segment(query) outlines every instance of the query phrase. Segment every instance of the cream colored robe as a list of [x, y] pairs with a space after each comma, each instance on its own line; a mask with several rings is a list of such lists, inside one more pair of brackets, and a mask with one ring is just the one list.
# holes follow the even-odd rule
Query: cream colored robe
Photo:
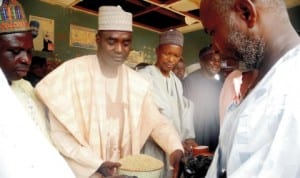
[[37, 93], [50, 110], [50, 114], [51, 136], [56, 146], [64, 156], [77, 176], [86, 178], [93, 174], [105, 160], [110, 160], [114, 161], [127, 155], [140, 153], [140, 150], [148, 137], [151, 135], [156, 142], [169, 154], [177, 149], [182, 149], [181, 143], [178, 135], [171, 123], [160, 114], [152, 100], [148, 82], [141, 77], [134, 71], [124, 65], [120, 66], [118, 76], [119, 84], [118, 93], [116, 101], [111, 101], [106, 94], [110, 89], [107, 80], [102, 74], [96, 55], [88, 55], [68, 61], [63, 64], [43, 79], [36, 87]]
[[11, 88], [29, 115], [36, 125], [47, 139], [50, 143], [52, 143], [50, 138], [49, 131], [49, 120], [48, 120], [45, 107], [37, 97], [35, 93], [34, 89], [31, 84], [27, 81], [23, 79], [19, 79], [21, 80], [13, 81], [13, 83], [12, 81]]

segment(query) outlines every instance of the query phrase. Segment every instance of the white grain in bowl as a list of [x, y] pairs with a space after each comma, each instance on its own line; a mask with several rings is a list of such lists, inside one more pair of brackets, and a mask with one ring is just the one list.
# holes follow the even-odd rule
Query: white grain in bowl
[[136, 176], [139, 178], [159, 178], [162, 173], [163, 163], [163, 162], [157, 159], [147, 155], [140, 154], [136, 155], [133, 155], [127, 156], [118, 161], [123, 165], [118, 169], [118, 174], [121, 175]]

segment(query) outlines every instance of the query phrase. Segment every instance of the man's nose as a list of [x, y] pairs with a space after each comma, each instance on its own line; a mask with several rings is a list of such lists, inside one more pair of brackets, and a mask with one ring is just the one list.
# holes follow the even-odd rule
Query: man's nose
[[115, 49], [116, 52], [122, 52], [123, 50], [123, 46], [120, 44], [116, 44]]
[[21, 51], [20, 58], [21, 62], [27, 64], [29, 64], [30, 66], [31, 62], [31, 54], [30, 56], [27, 52], [23, 51], [22, 53]]

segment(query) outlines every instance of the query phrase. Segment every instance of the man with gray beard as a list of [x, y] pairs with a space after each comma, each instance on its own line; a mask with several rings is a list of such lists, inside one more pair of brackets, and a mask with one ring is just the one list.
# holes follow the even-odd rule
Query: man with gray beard
[[210, 178], [220, 177], [241, 178], [267, 178], [271, 177], [282, 178], [295, 178], [300, 177], [300, 163], [299, 159], [300, 153], [300, 112], [299, 108], [300, 104], [300, 83], [298, 82], [300, 74], [300, 38], [290, 22], [286, 8], [283, 0], [202, 0], [200, 5], [201, 9], [201, 19], [206, 31], [212, 38], [214, 48], [224, 56], [244, 61], [247, 65], [252, 67], [258, 71], [258, 75], [253, 85], [253, 87], [239, 104], [226, 110], [224, 121], [220, 133], [219, 145], [217, 149], [213, 162], [206, 176]]

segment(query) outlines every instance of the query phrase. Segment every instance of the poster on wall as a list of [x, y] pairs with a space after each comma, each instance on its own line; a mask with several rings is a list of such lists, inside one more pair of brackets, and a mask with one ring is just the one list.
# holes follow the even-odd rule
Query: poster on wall
[[131, 67], [133, 68], [134, 67], [138, 64], [144, 62], [144, 55], [142, 51], [132, 50], [131, 50], [125, 63], [126, 64]]
[[95, 38], [97, 31], [97, 30], [89, 28], [76, 25], [70, 24], [70, 46], [72, 47], [76, 47], [80, 48], [96, 50], [97, 48]]
[[54, 25], [55, 21], [52, 19], [30, 15], [29, 17], [30, 27], [32, 31], [34, 39], [33, 41], [34, 43], [34, 50], [39, 51], [46, 51], [50, 52], [54, 51]]
[[153, 63], [153, 59], [152, 58], [155, 51], [155, 49], [149, 46], [144, 46], [143, 45], [142, 50], [131, 50], [128, 57], [126, 62], [125, 63], [129, 66], [134, 68], [137, 64], [142, 63], [146, 63], [151, 64]]

